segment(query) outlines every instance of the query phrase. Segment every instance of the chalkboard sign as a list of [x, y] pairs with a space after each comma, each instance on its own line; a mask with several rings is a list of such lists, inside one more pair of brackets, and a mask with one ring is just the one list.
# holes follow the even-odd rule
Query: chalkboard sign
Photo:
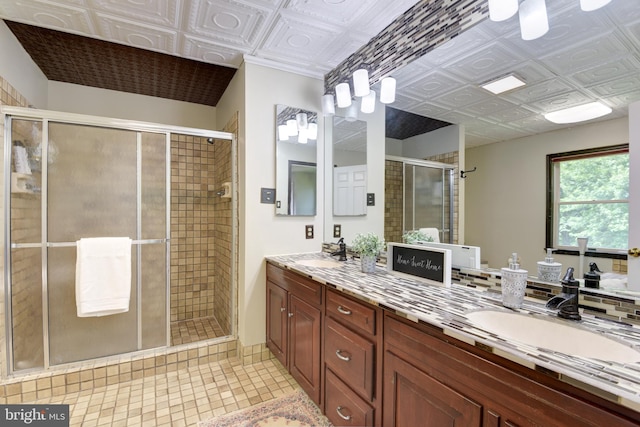
[[387, 266], [388, 271], [407, 275], [433, 283], [449, 287], [451, 284], [451, 250], [415, 245], [392, 243], [388, 243]]

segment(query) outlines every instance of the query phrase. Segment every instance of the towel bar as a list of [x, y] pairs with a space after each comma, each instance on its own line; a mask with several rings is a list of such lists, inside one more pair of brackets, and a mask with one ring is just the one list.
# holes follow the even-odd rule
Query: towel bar
[[[138, 244], [142, 245], [149, 244], [167, 243], [171, 239], [145, 239], [143, 240], [132, 240], [132, 244]], [[38, 248], [43, 246], [39, 243], [12, 243], [11, 246], [12, 249], [17, 248]], [[75, 247], [77, 242], [47, 242], [46, 245], [48, 247]]]

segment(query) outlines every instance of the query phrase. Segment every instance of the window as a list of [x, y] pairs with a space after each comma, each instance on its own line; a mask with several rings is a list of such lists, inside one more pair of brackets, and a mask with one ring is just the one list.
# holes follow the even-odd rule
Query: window
[[588, 247], [590, 251], [617, 253], [628, 247], [628, 233], [629, 163], [628, 144], [616, 146], [547, 155], [547, 247], [553, 247], [562, 250], [577, 251], [577, 237], [588, 237]]

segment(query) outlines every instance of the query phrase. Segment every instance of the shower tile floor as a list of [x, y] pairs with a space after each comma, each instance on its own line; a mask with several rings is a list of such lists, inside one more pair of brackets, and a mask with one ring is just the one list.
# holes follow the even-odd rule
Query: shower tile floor
[[48, 404], [70, 404], [70, 426], [169, 426], [173, 427], [188, 426], [197, 426], [198, 422], [257, 404], [289, 393], [300, 387], [277, 360], [273, 359], [243, 366], [238, 359], [229, 359], [191, 367], [176, 371], [78, 392], [23, 403]]
[[201, 341], [221, 337], [227, 335], [221, 327], [215, 317], [205, 317], [207, 318], [202, 318], [186, 320], [174, 322], [171, 325], [171, 342], [173, 346]]

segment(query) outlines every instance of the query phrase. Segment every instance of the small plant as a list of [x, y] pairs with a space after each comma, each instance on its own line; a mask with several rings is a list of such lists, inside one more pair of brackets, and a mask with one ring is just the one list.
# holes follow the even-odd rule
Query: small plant
[[404, 242], [408, 244], [413, 244], [420, 241], [433, 242], [434, 240], [432, 236], [428, 236], [427, 234], [420, 230], [411, 230], [404, 233], [402, 237]]
[[384, 239], [380, 237], [373, 233], [358, 233], [355, 237], [352, 244], [352, 251], [359, 254], [361, 256], [377, 256], [384, 250], [386, 245]]

